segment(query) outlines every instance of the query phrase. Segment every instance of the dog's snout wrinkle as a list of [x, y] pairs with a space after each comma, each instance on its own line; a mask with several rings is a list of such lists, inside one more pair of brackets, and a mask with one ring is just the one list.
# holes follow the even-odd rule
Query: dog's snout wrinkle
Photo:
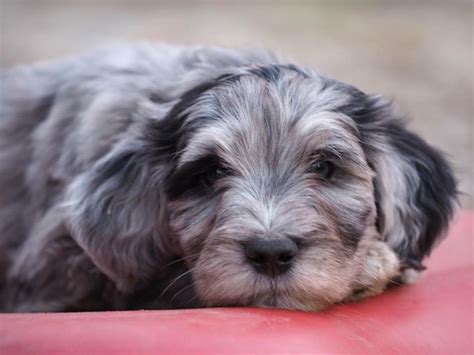
[[244, 244], [245, 256], [257, 271], [271, 276], [275, 276], [286, 272], [291, 266], [298, 251], [298, 245], [292, 240], [288, 238], [268, 240], [261, 238], [252, 238]]

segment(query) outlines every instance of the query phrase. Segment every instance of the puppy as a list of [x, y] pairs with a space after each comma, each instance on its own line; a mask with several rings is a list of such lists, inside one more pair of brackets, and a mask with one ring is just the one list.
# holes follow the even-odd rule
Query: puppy
[[401, 116], [393, 108], [390, 102], [296, 65], [287, 64], [264, 51], [142, 44], [97, 51], [85, 56], [29, 67], [19, 67], [3, 73], [0, 111], [0, 244], [2, 259], [2, 306], [4, 311], [50, 311], [231, 306], [261, 306], [316, 311], [337, 303], [381, 293], [392, 282], [412, 282], [423, 268], [422, 261], [445, 232], [456, 205], [456, 183], [450, 168], [440, 153], [405, 128]]

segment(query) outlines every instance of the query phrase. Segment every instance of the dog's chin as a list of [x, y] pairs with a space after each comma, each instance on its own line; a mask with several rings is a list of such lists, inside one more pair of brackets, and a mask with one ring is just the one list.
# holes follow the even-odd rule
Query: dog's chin
[[332, 305], [343, 301], [342, 299], [338, 301], [335, 300], [329, 301], [324, 298], [317, 295], [306, 298], [297, 298], [285, 293], [273, 292], [269, 292], [265, 294], [257, 294], [241, 298], [217, 299], [212, 298], [212, 296], [203, 300], [206, 307], [247, 307], [270, 308], [285, 309], [302, 311], [317, 312], [327, 309]]
[[255, 303], [248, 305], [250, 306], [262, 308], [271, 308], [286, 309], [303, 311], [312, 312], [318, 312], [326, 309], [337, 302], [335, 301], [328, 301], [321, 297], [317, 295], [313, 295], [312, 297], [304, 298], [296, 298], [289, 295], [285, 293], [282, 294], [278, 293], [274, 293], [269, 298], [257, 301]]
[[293, 283], [288, 279], [282, 279], [278, 280], [269, 278], [265, 281], [263, 277], [258, 277], [253, 279], [249, 279], [246, 284], [236, 283], [237, 286], [231, 286], [232, 282], [231, 280], [219, 282], [217, 279], [214, 285], [206, 285], [198, 280], [195, 284], [198, 296], [203, 304], [207, 307], [247, 307], [274, 308], [307, 311], [321, 311], [336, 303], [342, 302], [347, 296], [348, 290], [346, 289], [331, 294], [326, 291], [318, 292], [310, 289], [311, 287], [300, 285]]

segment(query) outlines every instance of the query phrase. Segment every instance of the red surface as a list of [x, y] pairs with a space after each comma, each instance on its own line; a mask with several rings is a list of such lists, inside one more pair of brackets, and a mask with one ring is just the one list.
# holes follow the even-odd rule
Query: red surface
[[416, 285], [394, 289], [382, 295], [354, 304], [337, 306], [324, 313], [306, 313], [289, 311], [239, 308], [172, 311], [154, 311], [44, 314], [0, 315], [0, 354], [32, 353], [36, 354], [153, 353], [166, 354], [191, 353], [371, 353], [426, 354], [430, 353], [473, 354], [473, 278], [474, 274], [473, 251], [473, 232], [474, 212], [463, 214], [451, 230], [450, 235], [432, 255], [427, 264], [429, 269]]

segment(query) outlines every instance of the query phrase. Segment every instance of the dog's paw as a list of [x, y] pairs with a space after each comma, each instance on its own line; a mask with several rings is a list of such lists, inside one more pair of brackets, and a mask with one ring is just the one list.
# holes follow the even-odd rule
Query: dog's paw
[[402, 268], [402, 270], [398, 279], [400, 283], [405, 284], [412, 284], [416, 283], [419, 278], [422, 272], [423, 271], [412, 268]]
[[391, 248], [386, 243], [379, 241], [375, 241], [367, 250], [362, 262], [362, 266], [361, 271], [354, 284], [352, 293], [345, 301], [356, 301], [364, 298], [382, 293], [390, 283], [394, 280], [402, 276], [400, 272], [400, 263], [398, 258]]

